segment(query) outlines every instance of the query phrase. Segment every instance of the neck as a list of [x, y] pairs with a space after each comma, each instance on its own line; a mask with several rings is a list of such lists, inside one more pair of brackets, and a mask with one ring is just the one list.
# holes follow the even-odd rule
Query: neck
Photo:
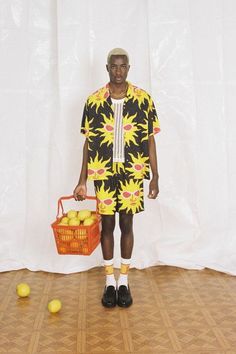
[[110, 82], [109, 84], [109, 88], [110, 96], [113, 98], [124, 98], [126, 95], [128, 87], [128, 83], [126, 82], [125, 82], [121, 84], [115, 84]]

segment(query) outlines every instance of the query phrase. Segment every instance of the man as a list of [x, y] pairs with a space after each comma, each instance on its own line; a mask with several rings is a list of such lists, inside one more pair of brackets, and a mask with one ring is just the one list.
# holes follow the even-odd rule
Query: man
[[[86, 180], [94, 180], [95, 191], [98, 201], [98, 206], [102, 219], [101, 245], [103, 254], [106, 278], [106, 283], [101, 303], [106, 307], [113, 307], [117, 304], [122, 307], [129, 307], [133, 302], [128, 281], [128, 272], [131, 260], [133, 245], [133, 215], [144, 210], [143, 195], [143, 179], [150, 179], [149, 166], [151, 166], [152, 176], [149, 186], [148, 198], [155, 199], [159, 193], [158, 182], [158, 170], [154, 134], [160, 131], [159, 124], [154, 104], [148, 93], [126, 81], [130, 67], [128, 53], [120, 48], [114, 48], [108, 55], [106, 68], [108, 72], [110, 80], [108, 84], [88, 97], [84, 110], [81, 129], [86, 138], [83, 149], [83, 161], [79, 181], [73, 193], [76, 200], [84, 200], [87, 193]], [[120, 275], [117, 284], [114, 276], [113, 265], [113, 258], [114, 240], [113, 233], [115, 226], [115, 212], [119, 212], [119, 224], [121, 232], [121, 262]]]

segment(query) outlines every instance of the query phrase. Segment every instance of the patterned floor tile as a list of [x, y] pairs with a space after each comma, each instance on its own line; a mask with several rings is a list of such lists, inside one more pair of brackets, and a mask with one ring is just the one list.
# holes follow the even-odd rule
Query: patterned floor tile
[[159, 330], [147, 328], [145, 329], [132, 329], [131, 333], [134, 352], [140, 353], [154, 351], [157, 353], [165, 351], [170, 352], [171, 350], [174, 351], [174, 349], [167, 330], [163, 329]]
[[88, 330], [86, 332], [86, 352], [88, 352], [93, 351], [94, 353], [101, 352], [112, 353], [114, 352], [125, 351], [122, 331], [118, 329], [115, 331], [108, 331], [110, 330], [104, 331], [103, 329], [100, 329], [96, 330], [92, 330], [94, 331]]
[[[217, 337], [212, 329], [209, 329], [206, 325], [204, 328], [195, 327], [195, 328], [189, 327], [184, 328], [186, 329], [182, 329], [178, 328], [174, 330], [180, 342], [183, 349], [184, 350], [188, 350], [189, 354], [193, 351], [206, 350], [216, 350], [220, 349], [221, 345], [221, 344], [217, 338]], [[224, 349], [228, 349], [226, 348], [221, 348]]]
[[[85, 272], [65, 275], [42, 272], [33, 272], [25, 270], [0, 273], [0, 353], [43, 354], [75, 354], [79, 353], [90, 354], [112, 353], [123, 354], [127, 353], [148, 354], [236, 354], [236, 278], [222, 273], [207, 269], [199, 271], [195, 270], [186, 270], [175, 267], [161, 266], [142, 270], [130, 269], [129, 281], [134, 302], [132, 306], [127, 309], [116, 307], [112, 309], [105, 308], [100, 304], [105, 280], [103, 267], [97, 267]], [[31, 288], [31, 295], [25, 299], [19, 299], [15, 292], [16, 285], [20, 282], [27, 282]], [[62, 302], [62, 310], [57, 314], [50, 314], [47, 309], [48, 301], [53, 298], [59, 298]], [[115, 269], [116, 278], [120, 270]]]

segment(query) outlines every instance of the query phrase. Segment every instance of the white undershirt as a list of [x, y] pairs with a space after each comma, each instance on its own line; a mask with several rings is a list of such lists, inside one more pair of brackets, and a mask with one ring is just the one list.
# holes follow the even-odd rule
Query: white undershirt
[[114, 127], [114, 133], [113, 154], [113, 162], [124, 162], [124, 143], [123, 122], [123, 110], [124, 98], [122, 99], [115, 99], [111, 98], [113, 106], [114, 112], [114, 122], [115, 120]]

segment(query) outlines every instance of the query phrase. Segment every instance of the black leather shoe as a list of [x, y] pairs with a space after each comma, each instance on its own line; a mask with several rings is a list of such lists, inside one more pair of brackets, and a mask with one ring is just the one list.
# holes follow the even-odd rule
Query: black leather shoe
[[102, 305], [109, 308], [117, 306], [116, 305], [116, 291], [115, 287], [111, 285], [111, 286], [105, 287], [102, 299]]
[[130, 307], [128, 306], [132, 305], [133, 301], [130, 290], [129, 285], [128, 288], [124, 285], [121, 285], [118, 290], [118, 300], [117, 302], [118, 306], [123, 307]]

